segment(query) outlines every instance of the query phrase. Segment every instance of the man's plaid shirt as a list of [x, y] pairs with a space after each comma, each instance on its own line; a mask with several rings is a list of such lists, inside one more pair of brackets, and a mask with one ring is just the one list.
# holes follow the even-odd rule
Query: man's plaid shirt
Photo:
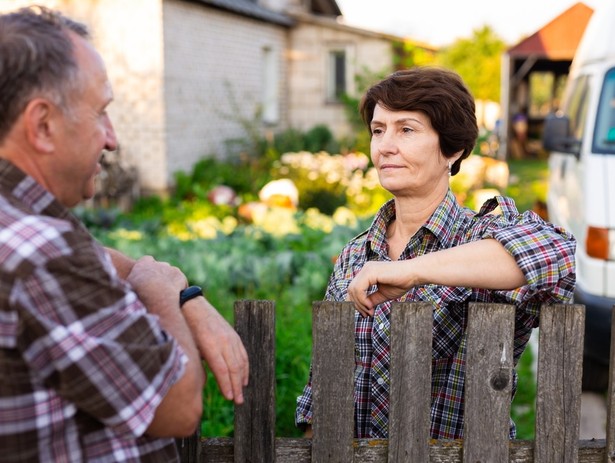
[[[487, 238], [497, 239], [514, 257], [529, 283], [515, 290], [503, 291], [428, 285], [413, 288], [397, 301], [424, 301], [433, 304], [433, 332], [431, 410], [431, 438], [463, 438], [463, 428], [467, 309], [469, 302], [513, 303], [516, 307], [514, 346], [514, 361], [516, 365], [530, 337], [533, 328], [538, 326], [540, 306], [545, 303], [563, 303], [571, 301], [575, 283], [575, 239], [571, 234], [542, 220], [538, 215], [530, 211], [520, 214], [511, 198], [495, 197], [486, 202], [478, 213], [457, 204], [454, 194], [450, 191], [422, 228], [410, 240], [399, 259], [411, 259], [424, 254]], [[355, 436], [362, 438], [386, 438], [388, 433], [390, 302], [377, 306], [373, 317], [362, 317], [355, 312]], [[348, 285], [367, 261], [389, 261], [386, 237], [387, 226], [395, 217], [394, 203], [392, 199], [380, 209], [369, 229], [349, 242], [341, 252], [330, 279], [325, 298], [336, 301], [346, 301]], [[301, 426], [312, 422], [312, 392], [310, 380], [297, 400], [296, 423]], [[511, 420], [510, 438], [515, 438], [515, 427]], [[513, 379], [513, 395], [516, 388], [517, 376], [515, 371]], [[489, 214], [499, 206], [502, 214]]]
[[119, 279], [108, 254], [92, 237], [79, 221], [45, 189], [6, 160], [0, 159], [0, 462], [170, 462], [179, 460], [174, 440], [170, 438], [156, 438], [145, 434], [161, 401], [185, 370], [186, 357], [178, 343], [162, 330], [157, 317], [149, 314], [137, 296], [125, 282]]

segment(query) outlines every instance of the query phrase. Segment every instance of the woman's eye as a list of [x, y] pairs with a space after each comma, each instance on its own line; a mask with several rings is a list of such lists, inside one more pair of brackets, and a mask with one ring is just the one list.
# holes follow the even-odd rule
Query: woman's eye
[[408, 127], [403, 127], [402, 130], [404, 133], [408, 133], [413, 132], [412, 128]]
[[382, 133], [382, 129], [378, 128], [374, 128], [373, 130], [372, 128], [372, 134], [378, 134]]

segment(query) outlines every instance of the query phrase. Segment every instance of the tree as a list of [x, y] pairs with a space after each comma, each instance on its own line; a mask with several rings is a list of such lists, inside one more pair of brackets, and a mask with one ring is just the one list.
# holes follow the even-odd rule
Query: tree
[[500, 101], [500, 80], [501, 58], [506, 48], [506, 43], [486, 24], [483, 28], [475, 29], [470, 39], [459, 39], [449, 46], [442, 49], [438, 54], [438, 64], [444, 67], [449, 68], [459, 73], [476, 99], [481, 100]]

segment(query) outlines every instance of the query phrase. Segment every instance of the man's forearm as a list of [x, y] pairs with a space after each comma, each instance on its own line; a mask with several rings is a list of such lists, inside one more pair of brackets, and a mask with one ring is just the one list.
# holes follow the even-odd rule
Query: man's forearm
[[112, 260], [112, 262], [118, 274], [121, 279], [126, 280], [135, 263], [135, 260], [116, 250], [111, 248], [106, 248]]

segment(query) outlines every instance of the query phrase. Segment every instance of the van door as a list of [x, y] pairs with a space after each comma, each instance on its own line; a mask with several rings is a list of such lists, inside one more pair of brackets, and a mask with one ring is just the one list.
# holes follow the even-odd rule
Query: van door
[[[584, 212], [583, 201], [583, 149], [582, 145], [581, 152], [577, 155], [569, 153], [551, 152], [549, 159], [549, 183], [548, 202], [549, 220], [562, 226], [573, 233], [578, 240], [582, 239], [584, 220], [582, 216]], [[570, 135], [577, 140], [583, 140], [585, 126], [590, 98], [590, 79], [585, 75], [581, 75], [571, 83], [571, 89], [564, 105], [564, 111], [570, 122], [569, 131]]]

